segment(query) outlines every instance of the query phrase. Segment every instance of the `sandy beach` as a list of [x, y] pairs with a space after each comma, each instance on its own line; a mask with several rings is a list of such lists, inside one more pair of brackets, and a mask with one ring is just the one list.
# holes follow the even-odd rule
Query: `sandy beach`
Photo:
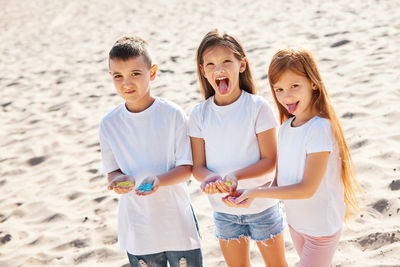
[[[0, 267], [36, 266], [128, 266], [127, 254], [119, 249], [116, 236], [118, 195], [108, 191], [106, 179], [101, 172], [101, 156], [99, 151], [98, 128], [101, 117], [122, 101], [115, 91], [108, 73], [108, 52], [114, 42], [122, 35], [140, 35], [150, 43], [155, 63], [159, 66], [158, 76], [152, 84], [152, 94], [177, 102], [188, 115], [194, 106], [202, 100], [196, 73], [195, 52], [203, 36], [215, 27], [235, 34], [245, 47], [260, 94], [274, 105], [267, 79], [267, 70], [270, 59], [276, 50], [291, 45], [302, 45], [313, 51], [351, 150], [357, 173], [358, 180], [364, 191], [360, 211], [352, 222], [345, 226], [339, 246], [334, 258], [335, 266], [346, 267], [383, 266], [400, 266], [400, 126], [399, 119], [400, 87], [400, 1], [349, 1], [341, 0], [330, 3], [303, 0], [293, 1], [182, 1], [70, 0], [52, 1], [48, 0], [26, 1], [0, 0], [0, 107], [2, 128], [0, 135]], [[206, 197], [199, 189], [199, 183], [192, 178], [189, 182], [192, 203], [199, 220], [205, 267], [226, 266], [215, 237], [211, 209]], [[285, 234], [286, 257], [290, 266], [296, 266], [298, 258], [286, 229]], [[252, 266], [263, 266], [263, 261], [256, 247], [253, 243], [251, 249]]]

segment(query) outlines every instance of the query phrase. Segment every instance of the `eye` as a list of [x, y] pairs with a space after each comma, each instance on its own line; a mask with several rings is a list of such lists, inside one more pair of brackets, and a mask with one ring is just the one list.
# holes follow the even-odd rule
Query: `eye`
[[215, 65], [211, 62], [208, 62], [208, 64], [207, 62], [205, 66], [208, 67]]
[[225, 62], [223, 63], [231, 63], [233, 61], [229, 59], [227, 59], [223, 61]]
[[118, 79], [122, 77], [122, 75], [118, 74], [113, 76], [114, 79]]
[[134, 76], [138, 76], [142, 73], [136, 72], [134, 72], [130, 75]]
[[275, 92], [282, 92], [284, 90], [281, 88], [275, 88], [275, 90], [274, 88]]
[[293, 83], [292, 88], [296, 88], [300, 86], [298, 84], [294, 84]]

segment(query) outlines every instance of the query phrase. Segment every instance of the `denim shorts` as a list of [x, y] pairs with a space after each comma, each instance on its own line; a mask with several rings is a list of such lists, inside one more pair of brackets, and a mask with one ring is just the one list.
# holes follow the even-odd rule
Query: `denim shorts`
[[194, 267], [203, 267], [201, 249], [193, 249], [195, 250], [181, 251], [167, 251], [153, 254], [143, 255], [134, 255], [127, 253], [130, 264], [131, 267], [144, 267], [142, 266], [151, 267], [177, 267], [181, 266]]
[[283, 218], [279, 203], [259, 213], [242, 215], [235, 215], [217, 212], [214, 212], [215, 234], [218, 239], [231, 240], [236, 240], [244, 236], [256, 241], [265, 241], [274, 237], [281, 233], [284, 229], [286, 224]]

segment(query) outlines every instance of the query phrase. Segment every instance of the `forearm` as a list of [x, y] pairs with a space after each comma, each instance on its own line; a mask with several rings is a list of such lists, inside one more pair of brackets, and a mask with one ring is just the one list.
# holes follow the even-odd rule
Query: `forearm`
[[118, 170], [116, 170], [107, 174], [107, 178], [109, 183], [111, 183], [112, 180], [116, 177], [120, 175], [124, 175], [123, 174], [119, 168]]
[[304, 199], [311, 198], [315, 192], [312, 188], [306, 186], [302, 183], [292, 185], [276, 187], [274, 186], [266, 188], [267, 187], [260, 187], [252, 190], [254, 194], [254, 197], [258, 198], [262, 198], [285, 199]]
[[261, 159], [257, 162], [246, 167], [238, 170], [234, 172], [234, 173], [238, 180], [247, 179], [256, 177], [261, 176], [274, 171], [275, 169], [275, 165], [276, 163], [274, 159], [266, 158], [262, 158], [264, 159]]
[[160, 183], [159, 185], [162, 186], [167, 186], [175, 184], [180, 183], [189, 179], [191, 172], [191, 165], [182, 165], [176, 167], [165, 173], [161, 175], [157, 175], [158, 178]]
[[209, 170], [209, 169], [204, 166], [194, 166], [193, 169], [193, 175], [197, 181], [201, 182], [209, 175], [213, 173], [213, 172]]

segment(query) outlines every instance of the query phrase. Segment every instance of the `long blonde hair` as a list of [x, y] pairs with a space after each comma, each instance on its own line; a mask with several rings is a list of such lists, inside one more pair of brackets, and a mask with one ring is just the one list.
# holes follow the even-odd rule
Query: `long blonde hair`
[[305, 77], [309, 79], [317, 87], [312, 92], [312, 97], [311, 104], [313, 109], [317, 111], [319, 116], [330, 120], [333, 132], [338, 144], [341, 164], [341, 178], [344, 185], [344, 196], [346, 207], [346, 213], [345, 218], [348, 219], [352, 213], [358, 210], [358, 203], [356, 193], [360, 188], [355, 177], [354, 167], [347, 143], [337, 116], [331, 103], [325, 86], [322, 80], [315, 60], [312, 55], [308, 50], [301, 48], [287, 48], [278, 51], [273, 57], [269, 66], [268, 77], [273, 97], [278, 108], [280, 121], [281, 124], [292, 116], [285, 107], [281, 105], [277, 99], [273, 86], [280, 78], [283, 73], [288, 70]]
[[[206, 50], [212, 47], [220, 46], [230, 49], [237, 59], [241, 60], [247, 56], [241, 44], [238, 39], [234, 36], [220, 31], [216, 29], [207, 33], [203, 38], [197, 50], [197, 72], [198, 76], [201, 86], [201, 90], [204, 98], [207, 99], [215, 94], [215, 92], [212, 86], [207, 80], [202, 73], [201, 68], [203, 64], [203, 55]], [[256, 89], [251, 70], [249, 65], [246, 60], [246, 66], [245, 70], [241, 73], [239, 73], [239, 88], [252, 94], [256, 94]]]

